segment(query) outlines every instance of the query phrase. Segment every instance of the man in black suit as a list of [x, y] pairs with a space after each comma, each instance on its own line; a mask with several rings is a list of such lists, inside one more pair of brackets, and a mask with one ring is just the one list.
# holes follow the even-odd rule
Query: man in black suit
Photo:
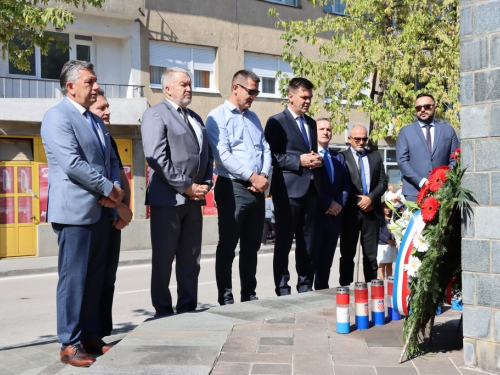
[[332, 137], [331, 122], [325, 118], [317, 119], [318, 152], [324, 159], [323, 168], [319, 168], [318, 176], [321, 183], [321, 192], [316, 216], [314, 238], [314, 253], [313, 257], [314, 271], [315, 276], [314, 281], [314, 290], [329, 289], [329, 282], [330, 272], [339, 236], [341, 224], [342, 212], [348, 198], [350, 187], [350, 182], [346, 167], [344, 154], [335, 151], [329, 148], [329, 143]]
[[290, 277], [288, 266], [288, 259], [294, 236], [296, 241], [295, 257], [298, 276], [297, 291], [302, 292], [312, 291], [314, 272], [312, 262], [312, 251], [315, 213], [319, 191], [319, 180], [317, 176], [317, 168], [323, 164], [322, 158], [317, 152], [317, 143], [316, 122], [310, 117], [305, 115], [309, 108], [313, 94], [313, 84], [305, 78], [293, 78], [288, 84], [288, 109], [268, 119], [265, 130], [265, 135], [270, 147], [274, 165], [271, 187], [271, 191], [275, 208], [276, 232], [273, 266], [275, 289], [278, 296], [290, 294], [292, 289], [288, 284]]
[[351, 147], [343, 151], [351, 180], [351, 188], [348, 200], [344, 209], [340, 238], [340, 249], [341, 253], [340, 266], [340, 285], [347, 286], [353, 282], [354, 264], [353, 260], [355, 256], [358, 238], [361, 231], [361, 243], [363, 255], [363, 269], [365, 281], [369, 282], [377, 277], [377, 252], [380, 220], [384, 217], [381, 205], [381, 198], [387, 189], [388, 181], [380, 153], [366, 150], [365, 146], [368, 140], [366, 128], [360, 125], [356, 125], [351, 130], [349, 140]]

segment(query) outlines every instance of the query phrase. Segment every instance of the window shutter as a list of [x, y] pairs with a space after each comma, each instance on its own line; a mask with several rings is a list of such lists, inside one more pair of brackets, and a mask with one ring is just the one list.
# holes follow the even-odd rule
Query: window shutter
[[259, 76], [264, 77], [275, 77], [278, 69], [278, 59], [275, 57], [271, 57], [261, 56], [250, 54], [245, 54], [245, 69], [252, 71]]
[[191, 52], [189, 47], [179, 46], [173, 45], [163, 42], [150, 41], [149, 47], [150, 57], [150, 66], [171, 67], [179, 67], [187, 69], [189, 68], [189, 63], [191, 60]]
[[193, 48], [193, 54], [194, 70], [208, 71], [213, 72], [214, 70], [215, 54], [215, 50]]

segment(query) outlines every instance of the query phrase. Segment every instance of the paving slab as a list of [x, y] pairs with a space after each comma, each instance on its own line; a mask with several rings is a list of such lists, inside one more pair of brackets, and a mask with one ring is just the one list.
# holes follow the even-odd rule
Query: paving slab
[[[98, 357], [96, 363], [86, 370], [60, 364], [58, 355], [53, 355], [50, 361], [41, 364], [42, 357], [35, 347], [30, 348], [29, 355], [21, 350], [12, 353], [11, 357], [0, 354], [0, 374], [20, 373], [25, 370], [32, 374], [170, 374], [194, 375], [202, 374], [221, 375], [280, 374], [303, 375], [359, 375], [426, 374], [460, 375], [481, 373], [463, 366], [462, 331], [456, 332], [460, 313], [448, 309], [439, 319], [431, 345], [425, 341], [421, 348], [429, 350], [427, 355], [398, 364], [402, 349], [402, 321], [390, 322], [380, 327], [371, 327], [367, 330], [355, 330], [354, 317], [351, 311], [351, 333], [339, 335], [335, 330], [336, 318], [334, 290], [299, 294], [212, 308], [201, 311], [148, 320], [126, 335], [120, 337], [121, 341], [105, 355]], [[24, 368], [20, 361], [21, 357], [37, 359], [39, 365]]]

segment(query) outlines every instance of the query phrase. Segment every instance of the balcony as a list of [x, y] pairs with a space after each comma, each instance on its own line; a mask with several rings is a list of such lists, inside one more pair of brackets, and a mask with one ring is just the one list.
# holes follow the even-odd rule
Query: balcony
[[[22, 78], [0, 77], [0, 121], [41, 122], [44, 114], [47, 110], [58, 103], [63, 97], [58, 80], [54, 80], [27, 78]], [[147, 101], [144, 97], [144, 86], [100, 83], [100, 87], [104, 90], [106, 96], [110, 104], [110, 108], [113, 113], [113, 125], [139, 125], [143, 113], [147, 108]], [[29, 111], [25, 110], [29, 107]]]
[[[76, 14], [85, 14], [91, 16], [97, 16], [129, 20], [134, 20], [142, 16], [138, 8], [145, 9], [145, 0], [107, 0], [102, 3], [102, 8], [95, 8], [87, 4], [85, 10], [76, 7], [70, 4], [64, 4], [64, 7]], [[50, 0], [47, 6], [57, 7], [61, 4]]]
[[[59, 98], [63, 97], [60, 89], [60, 85], [58, 80], [22, 78], [0, 77], [0, 98], [34, 98], [38, 99], [42, 98], [46, 99]], [[100, 87], [104, 90], [107, 98], [144, 98], [144, 86], [132, 85], [113, 84], [99, 83]]]

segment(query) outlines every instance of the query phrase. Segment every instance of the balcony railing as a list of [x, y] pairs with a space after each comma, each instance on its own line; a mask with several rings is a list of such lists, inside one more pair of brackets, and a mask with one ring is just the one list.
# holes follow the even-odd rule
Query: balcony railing
[[[63, 98], [60, 88], [59, 80], [52, 80], [24, 78], [0, 77], [0, 98], [44, 98], [48, 99], [55, 98]], [[98, 83], [104, 91], [107, 98], [144, 98], [144, 86]]]

